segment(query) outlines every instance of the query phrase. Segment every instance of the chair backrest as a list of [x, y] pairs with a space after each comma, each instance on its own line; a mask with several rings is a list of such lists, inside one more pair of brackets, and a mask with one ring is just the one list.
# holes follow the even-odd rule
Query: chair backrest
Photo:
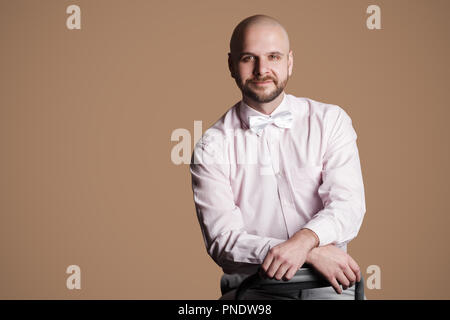
[[[300, 268], [291, 280], [285, 281], [265, 278], [261, 277], [261, 273], [259, 271], [244, 280], [237, 289], [235, 299], [237, 300], [241, 300], [247, 290], [251, 288], [258, 288], [274, 286], [281, 287], [283, 286], [300, 290], [316, 288], [327, 287], [331, 286], [329, 282], [314, 270], [310, 268]], [[364, 300], [364, 281], [361, 274], [361, 280], [355, 284], [355, 300]]]

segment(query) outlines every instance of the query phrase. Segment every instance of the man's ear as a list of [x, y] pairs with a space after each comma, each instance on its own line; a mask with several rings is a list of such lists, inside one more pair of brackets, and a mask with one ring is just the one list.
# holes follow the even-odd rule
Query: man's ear
[[234, 76], [234, 68], [233, 64], [232, 57], [231, 53], [228, 53], [228, 67], [232, 78], [236, 78]]
[[290, 50], [288, 56], [288, 73], [290, 77], [292, 75], [293, 65], [293, 54], [292, 50]]

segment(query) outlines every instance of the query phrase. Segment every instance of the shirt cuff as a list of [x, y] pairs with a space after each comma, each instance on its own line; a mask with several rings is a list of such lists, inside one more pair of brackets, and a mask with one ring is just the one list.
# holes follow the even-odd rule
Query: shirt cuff
[[301, 228], [306, 228], [311, 230], [318, 236], [319, 240], [319, 246], [324, 246], [336, 242], [337, 236], [334, 228], [329, 222], [327, 218], [317, 216], [311, 220], [305, 225]]
[[265, 246], [263, 251], [260, 256], [261, 263], [261, 265], [270, 250], [271, 249], [276, 246], [286, 241], [286, 240], [279, 239], [275, 238], [271, 238], [267, 243]]

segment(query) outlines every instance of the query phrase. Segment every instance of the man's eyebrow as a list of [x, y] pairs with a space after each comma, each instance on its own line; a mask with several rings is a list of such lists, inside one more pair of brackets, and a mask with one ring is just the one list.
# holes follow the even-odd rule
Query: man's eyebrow
[[240, 57], [241, 57], [245, 55], [256, 55], [250, 52], [241, 52], [237, 55]]
[[278, 51], [274, 51], [267, 53], [270, 55], [274, 54], [278, 55], [283, 56], [284, 54]]
[[[241, 57], [245, 55], [249, 55], [256, 56], [256, 54], [249, 52], [241, 52], [240, 54], [239, 52], [239, 57]], [[269, 52], [265, 55], [271, 55], [275, 54], [278, 55], [283, 56], [284, 54], [278, 51], [271, 51], [273, 52]]]

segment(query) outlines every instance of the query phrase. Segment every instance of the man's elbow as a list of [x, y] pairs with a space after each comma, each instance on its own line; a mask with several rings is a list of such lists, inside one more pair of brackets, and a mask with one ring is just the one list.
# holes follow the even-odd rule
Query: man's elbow
[[353, 217], [354, 221], [352, 230], [351, 230], [349, 235], [347, 241], [350, 241], [357, 237], [358, 234], [362, 225], [363, 220], [366, 212], [365, 206], [358, 206], [360, 207], [354, 209], [354, 215]]
[[208, 254], [219, 267], [223, 267], [224, 264], [226, 264], [227, 256], [224, 247], [218, 239], [214, 239], [216, 240], [213, 240], [209, 246], [208, 245], [207, 252]]

